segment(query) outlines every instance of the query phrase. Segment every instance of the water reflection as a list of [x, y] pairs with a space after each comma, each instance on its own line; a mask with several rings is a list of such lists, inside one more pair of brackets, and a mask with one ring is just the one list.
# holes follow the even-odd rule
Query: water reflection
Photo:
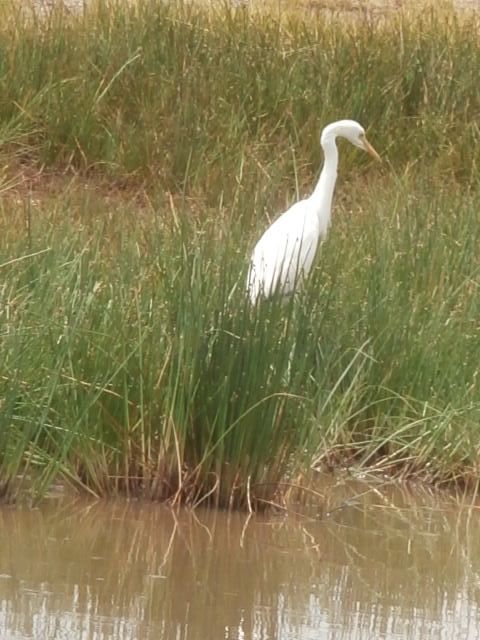
[[453, 501], [387, 486], [366, 485], [356, 482], [328, 487], [328, 518], [258, 517], [205, 511], [175, 513], [158, 505], [122, 501], [96, 503], [53, 501], [34, 511], [0, 508], [0, 637], [5, 640], [26, 638], [144, 640], [157, 639], [207, 640], [215, 638], [264, 640], [268, 639], [415, 638], [478, 638], [480, 626], [479, 592], [480, 582], [480, 558], [479, 515], [475, 508], [460, 508]]

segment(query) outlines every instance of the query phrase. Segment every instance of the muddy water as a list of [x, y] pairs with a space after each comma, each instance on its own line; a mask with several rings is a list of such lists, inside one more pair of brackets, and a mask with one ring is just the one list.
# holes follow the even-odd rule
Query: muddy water
[[0, 639], [5, 640], [36, 639], [193, 640], [240, 639], [265, 640], [380, 639], [384, 638], [459, 639], [480, 638], [480, 512], [447, 499], [385, 486], [358, 483], [325, 488], [326, 502], [318, 509], [310, 509], [310, 517], [296, 515], [259, 517], [204, 511], [174, 513], [163, 506], [125, 501], [90, 503], [83, 501], [51, 500], [35, 511], [6, 507], [0, 508]]

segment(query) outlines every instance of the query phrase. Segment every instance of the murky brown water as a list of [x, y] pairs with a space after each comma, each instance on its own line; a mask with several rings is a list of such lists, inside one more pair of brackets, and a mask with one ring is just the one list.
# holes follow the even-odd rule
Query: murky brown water
[[174, 513], [163, 506], [125, 501], [94, 503], [51, 500], [37, 510], [0, 509], [0, 638], [4, 640], [37, 639], [128, 640], [214, 640], [218, 639], [291, 640], [414, 638], [455, 640], [480, 637], [480, 513], [476, 508], [459, 507], [453, 501], [388, 487], [356, 484], [328, 490], [330, 516], [321, 518], [259, 517], [203, 511]]

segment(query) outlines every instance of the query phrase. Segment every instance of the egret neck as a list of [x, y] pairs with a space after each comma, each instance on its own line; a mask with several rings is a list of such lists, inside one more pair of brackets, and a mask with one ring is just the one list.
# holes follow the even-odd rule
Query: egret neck
[[324, 162], [320, 177], [314, 190], [309, 199], [318, 219], [320, 230], [320, 234], [323, 239], [326, 235], [330, 222], [333, 195], [337, 176], [338, 158], [338, 150], [334, 136], [329, 136], [322, 140], [321, 143], [324, 153]]

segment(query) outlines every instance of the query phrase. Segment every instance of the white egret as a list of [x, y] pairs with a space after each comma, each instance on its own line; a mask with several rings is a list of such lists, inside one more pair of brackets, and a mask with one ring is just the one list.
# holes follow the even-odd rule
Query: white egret
[[273, 223], [264, 233], [254, 248], [251, 258], [247, 279], [247, 291], [253, 305], [261, 298], [268, 298], [277, 291], [283, 295], [288, 295], [294, 290], [298, 282], [308, 275], [313, 262], [319, 241], [325, 239], [330, 224], [332, 201], [337, 176], [338, 156], [336, 137], [343, 137], [356, 146], [366, 151], [379, 160], [379, 156], [367, 139], [363, 127], [354, 120], [341, 120], [325, 126], [321, 134], [320, 141], [324, 154], [324, 165], [318, 182], [312, 194], [307, 198], [297, 202], [281, 215]]

